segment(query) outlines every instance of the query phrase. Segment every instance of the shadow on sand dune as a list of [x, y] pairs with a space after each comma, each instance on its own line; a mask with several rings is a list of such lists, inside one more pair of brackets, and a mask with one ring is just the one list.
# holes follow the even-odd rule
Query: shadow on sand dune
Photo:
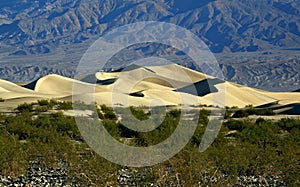
[[[225, 81], [218, 79], [212, 79], [208, 78], [208, 79], [203, 80], [190, 85], [185, 87], [174, 90], [175, 91], [182, 92], [194, 95], [200, 96], [204, 96], [208, 94], [218, 92], [218, 90], [215, 86], [215, 85], [220, 84], [225, 82]], [[197, 93], [194, 92], [196, 91]]]
[[34, 90], [37, 83], [39, 79], [36, 80], [26, 85], [22, 86], [22, 87], [32, 90]]

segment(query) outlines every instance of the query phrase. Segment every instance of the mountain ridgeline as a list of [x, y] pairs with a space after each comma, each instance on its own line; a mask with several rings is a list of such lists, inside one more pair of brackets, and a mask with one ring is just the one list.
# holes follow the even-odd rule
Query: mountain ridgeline
[[134, 22], [150, 20], [170, 22], [189, 29], [206, 42], [213, 52], [219, 52], [256, 51], [260, 50], [299, 47], [300, 37], [300, 10], [298, 1], [267, 1], [263, 0], [231, 1], [224, 1], [206, 0], [202, 1], [194, 0], [187, 1], [173, 0], [156, 0], [152, 1], [138, 0], [130, 1], [112, 0], [108, 1], [98, 0], [51, 0], [31, 1], [16, 0], [12, 1], [1, 1], [0, 6], [1, 10], [0, 15], [0, 32], [1, 36], [0, 41], [4, 44], [10, 46], [23, 46], [20, 51], [15, 51], [15, 54], [40, 53], [48, 53], [57, 45], [82, 42], [118, 26]]
[[[16, 81], [30, 81], [46, 74], [40, 71], [36, 72], [36, 76], [21, 75], [22, 68], [28, 69], [27, 65], [34, 66], [43, 69], [42, 61], [48, 63], [47, 67], [56, 72], [64, 72], [63, 76], [73, 76], [70, 72], [66, 73], [61, 69], [66, 69], [66, 65], [58, 67], [57, 63], [73, 63], [68, 69], [74, 69], [87, 48], [97, 39], [106, 32], [123, 25], [140, 21], [159, 21], [172, 23], [188, 29], [202, 39], [214, 53], [229, 54], [240, 52], [259, 52], [284, 50], [294, 54], [298, 52], [300, 47], [300, 4], [298, 0], [281, 1], [261, 0], [235, 0], [231, 1], [219, 0], [191, 0], [187, 1], [177, 0], [155, 0], [151, 1], [141, 0], [124, 1], [120, 0], [43, 0], [36, 1], [22, 0], [0, 1], [0, 40], [1, 44], [0, 53], [0, 63], [4, 64], [0, 70], [0, 78]], [[229, 64], [233, 68], [232, 59], [222, 58], [227, 74]], [[283, 90], [277, 81], [275, 85], [263, 88], [274, 90]], [[239, 77], [243, 77], [238, 68], [231, 70], [228, 74], [236, 73]], [[246, 77], [237, 81], [242, 84], [248, 84]], [[263, 85], [250, 83], [250, 86], [262, 88]], [[298, 70], [291, 65], [287, 68], [295, 69], [295, 74]], [[285, 77], [291, 77], [289, 72]], [[268, 63], [272, 64], [276, 59]], [[277, 75], [273, 73], [271, 77]], [[271, 65], [270, 69], [275, 68]], [[259, 75], [260, 71], [255, 73]], [[290, 59], [286, 58], [286, 62]]]

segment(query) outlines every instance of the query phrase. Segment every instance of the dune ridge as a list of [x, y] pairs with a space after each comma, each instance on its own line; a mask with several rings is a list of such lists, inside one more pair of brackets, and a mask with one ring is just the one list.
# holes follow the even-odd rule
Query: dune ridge
[[[260, 106], [287, 106], [291, 109], [291, 105], [299, 105], [300, 101], [300, 92], [269, 92], [252, 88], [234, 83], [217, 79], [213, 77], [178, 65], [172, 64], [173, 65], [156, 66], [138, 67], [117, 72], [99, 72], [94, 75], [91, 75], [81, 81], [53, 74], [38, 79], [35, 84], [31, 84], [32, 89], [26, 88], [4, 80], [0, 80], [0, 95], [5, 101], [0, 104], [0, 110], [8, 106], [12, 107], [24, 102], [35, 101], [41, 99], [54, 99], [71, 101], [72, 99], [76, 100], [93, 101], [93, 97], [98, 104], [124, 106], [142, 106], [157, 105], [178, 106], [182, 104], [183, 100], [188, 104], [193, 106], [206, 105], [217, 105], [222, 107], [226, 106], [231, 107], [235, 106], [239, 107], [243, 107], [247, 105]], [[84, 80], [99, 80], [98, 84], [92, 84]], [[280, 111], [282, 111], [284, 107], [280, 107]], [[195, 87], [194, 93], [191, 90]], [[100, 84], [104, 82], [108, 84]]]

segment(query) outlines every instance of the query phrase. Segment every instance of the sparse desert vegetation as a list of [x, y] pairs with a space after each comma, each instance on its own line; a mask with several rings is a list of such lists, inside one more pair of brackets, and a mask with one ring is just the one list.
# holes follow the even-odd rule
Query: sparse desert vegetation
[[[215, 186], [235, 185], [242, 176], [258, 176], [269, 177], [276, 176], [284, 185], [295, 186], [300, 185], [300, 163], [300, 138], [300, 120], [294, 119], [282, 119], [278, 121], [265, 120], [261, 118], [253, 120], [247, 118], [239, 119], [229, 119], [224, 123], [216, 140], [205, 152], [200, 153], [198, 148], [205, 130], [210, 111], [201, 109], [196, 132], [186, 147], [168, 161], [151, 167], [143, 168], [125, 168], [105, 160], [95, 153], [83, 140], [76, 124], [74, 117], [66, 116], [58, 111], [54, 113], [36, 113], [34, 109], [42, 106], [50, 109], [69, 108], [70, 103], [47, 100], [42, 100], [35, 103], [18, 105], [15, 115], [0, 115], [0, 175], [9, 176], [18, 176], [26, 173], [31, 160], [40, 160], [44, 167], [55, 167], [59, 161], [67, 162], [68, 172], [68, 180], [86, 185], [96, 184], [98, 186], [104, 186], [108, 184], [116, 187], [119, 181], [118, 176], [118, 171], [129, 171], [141, 173], [142, 177], [135, 180], [139, 186], [154, 184], [162, 186], [179, 183], [183, 186], [192, 186], [196, 184]], [[122, 125], [117, 116], [109, 106], [101, 105], [96, 111], [95, 117], [100, 117], [106, 129], [116, 140], [128, 139], [131, 146], [148, 146], [157, 144], [169, 137], [177, 126], [180, 118], [181, 110], [172, 110], [167, 112], [165, 120], [158, 128], [148, 133], [135, 132]], [[137, 119], [146, 120], [150, 114], [137, 107], [129, 108]], [[83, 108], [85, 104], [78, 102]], [[87, 109], [93, 106], [85, 105]], [[66, 107], [56, 107], [61, 105]]]
[[270, 116], [275, 115], [275, 112], [271, 109], [260, 108], [260, 109], [255, 108], [251, 105], [249, 106], [247, 106], [243, 109], [239, 109], [235, 111], [232, 117], [236, 118], [240, 118], [247, 117], [251, 115], [261, 115]]

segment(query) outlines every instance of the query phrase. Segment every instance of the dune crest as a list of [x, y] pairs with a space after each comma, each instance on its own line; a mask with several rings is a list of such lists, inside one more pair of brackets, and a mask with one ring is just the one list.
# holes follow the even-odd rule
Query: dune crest
[[[16, 106], [22, 102], [38, 100], [42, 98], [47, 99], [72, 100], [72, 95], [75, 100], [87, 99], [92, 101], [94, 97], [98, 104], [125, 106], [146, 106], [152, 104], [155, 99], [157, 105], [178, 106], [182, 104], [182, 98], [187, 103], [194, 106], [205, 105], [231, 106], [243, 107], [247, 105], [260, 106], [275, 105], [288, 105], [300, 103], [300, 92], [269, 92], [248, 87], [217, 79], [211, 76], [177, 65], [172, 65], [156, 66], [138, 67], [117, 72], [99, 72], [93, 75], [87, 77], [81, 81], [53, 74], [41, 78], [31, 85], [33, 89], [28, 89], [4, 80], [0, 80], [0, 98], [4, 98], [5, 102], [1, 103], [2, 107], [8, 103], [12, 106]], [[89, 80], [96, 80], [94, 85], [87, 80]]]

